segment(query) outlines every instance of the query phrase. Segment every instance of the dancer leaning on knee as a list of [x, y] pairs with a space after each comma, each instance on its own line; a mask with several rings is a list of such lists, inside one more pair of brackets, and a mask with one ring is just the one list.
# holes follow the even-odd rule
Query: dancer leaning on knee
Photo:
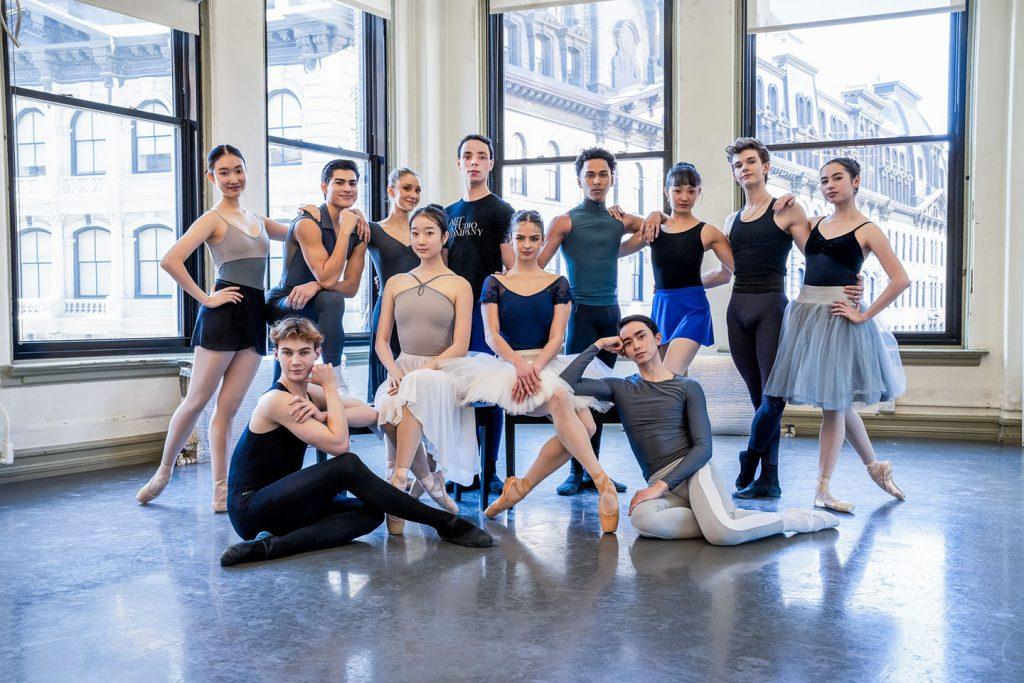
[[[232, 457], [228, 511], [234, 530], [245, 540], [226, 549], [220, 560], [223, 566], [288, 556], [303, 552], [343, 545], [378, 528], [386, 512], [430, 526], [446, 541], [473, 547], [488, 547], [493, 541], [486, 532], [447, 512], [423, 505], [374, 475], [349, 448], [349, 426], [365, 426], [375, 415], [365, 420], [366, 404], [350, 398], [362, 413], [355, 417], [345, 408], [331, 364], [315, 365], [323, 336], [310, 320], [293, 317], [278, 322], [270, 332], [282, 373], [280, 381], [261, 397]], [[336, 456], [307, 468], [301, 468], [308, 445]], [[348, 490], [355, 498], [341, 495]]]
[[[652, 213], [645, 222], [645, 226], [662, 225], [650, 245], [655, 287], [651, 317], [663, 332], [667, 348], [664, 355], [665, 367], [678, 374], [685, 374], [701, 346], [711, 346], [714, 342], [712, 318], [706, 289], [726, 284], [731, 280], [734, 266], [732, 252], [725, 235], [715, 226], [702, 221], [693, 215], [693, 208], [701, 194], [701, 177], [693, 164], [676, 163], [666, 176], [665, 194], [671, 206], [671, 216], [664, 216], [660, 211]], [[649, 228], [635, 234], [620, 247], [620, 256], [634, 253], [645, 246], [644, 236], [656, 233]], [[704, 253], [712, 249], [722, 265], [704, 275], [701, 270]], [[615, 215], [616, 206], [609, 210]]]
[[[161, 267], [170, 274], [181, 288], [201, 304], [192, 341], [195, 347], [192, 374], [187, 395], [171, 417], [159, 467], [148, 483], [135, 495], [138, 502], [146, 505], [161, 494], [172, 476], [175, 461], [193, 430], [200, 414], [220, 384], [220, 389], [209, 429], [212, 471], [214, 483], [213, 510], [225, 512], [227, 489], [227, 452], [232, 422], [266, 352], [266, 322], [263, 287], [270, 239], [283, 240], [288, 230], [287, 226], [244, 209], [239, 202], [246, 186], [246, 168], [241, 152], [231, 145], [218, 145], [207, 155], [207, 177], [221, 194], [219, 201], [195, 221], [162, 259]], [[214, 291], [208, 294], [193, 280], [184, 264], [188, 257], [205, 242], [218, 270]]]
[[[630, 505], [630, 520], [641, 535], [659, 538], [675, 539], [703, 537], [715, 545], [734, 545], [782, 532], [809, 532], [837, 526], [839, 521], [830, 513], [795, 509], [780, 513], [735, 509], [710, 461], [712, 454], [711, 429], [703, 391], [696, 381], [673, 373], [666, 368], [659, 354], [660, 335], [655, 323], [647, 317], [634, 315], [620, 321], [619, 336], [600, 339], [578, 356], [561, 375], [577, 395], [589, 395], [604, 401], [613, 401], [618, 409], [631, 449], [649, 484], [634, 495]], [[590, 361], [601, 351], [619, 352], [637, 364], [639, 372], [627, 378], [585, 379], [583, 373]]]
[[[452, 378], [443, 370], [444, 364], [466, 357], [470, 337], [473, 294], [469, 283], [446, 267], [441, 256], [447, 236], [447, 220], [442, 208], [433, 204], [413, 212], [410, 223], [411, 243], [420, 260], [420, 265], [408, 273], [393, 275], [385, 285], [375, 345], [376, 352], [388, 371], [388, 378], [377, 390], [374, 402], [379, 412], [378, 421], [395, 447], [395, 468], [388, 480], [404, 492], [408, 487], [409, 468], [436, 503], [454, 511], [458, 509], [444, 490], [444, 477], [461, 484], [469, 484], [478, 469], [473, 409], [459, 406]], [[390, 343], [393, 328], [397, 330], [402, 351], [396, 359], [392, 353]], [[401, 534], [404, 521], [389, 516], [388, 527], [390, 533]], [[439, 471], [431, 472], [421, 444], [434, 456]]]
[[[904, 494], [893, 482], [891, 461], [878, 461], [862, 420], [851, 405], [893, 400], [904, 392], [906, 383], [895, 338], [874, 319], [910, 285], [909, 278], [882, 230], [857, 209], [855, 197], [860, 185], [860, 164], [851, 158], [835, 158], [821, 168], [821, 190], [826, 200], [835, 206], [832, 215], [812, 218], [813, 227], [805, 247], [807, 260], [804, 285], [798, 298], [788, 305], [777, 358], [765, 388], [765, 394], [788, 402], [822, 407], [823, 419], [819, 440], [820, 454], [815, 506], [852, 513], [854, 504], [837, 499], [829, 491], [829, 483], [844, 440], [848, 440], [864, 463], [871, 478], [886, 492], [902, 501]], [[854, 284], [867, 254], [875, 253], [890, 282], [866, 310], [862, 310], [844, 295], [844, 287]]]
[[[591, 476], [600, 494], [599, 509], [602, 531], [615, 532], [618, 519], [618, 502], [614, 483], [601, 468], [589, 440], [596, 430], [590, 408], [600, 408], [594, 398], [573, 397], [566, 384], [558, 375], [571, 360], [559, 354], [564, 341], [572, 296], [566, 278], [543, 271], [537, 260], [544, 243], [543, 221], [537, 211], [519, 211], [513, 216], [509, 236], [515, 251], [515, 264], [505, 275], [487, 277], [480, 300], [487, 343], [498, 357], [479, 355], [452, 372], [458, 395], [466, 403], [482, 402], [497, 405], [509, 413], [552, 417], [557, 436], [547, 441], [525, 475], [506, 479], [501, 495], [484, 513], [491, 518], [520, 501], [540, 482], [575, 456]], [[593, 368], [596, 376], [609, 376], [611, 370], [595, 359]]]

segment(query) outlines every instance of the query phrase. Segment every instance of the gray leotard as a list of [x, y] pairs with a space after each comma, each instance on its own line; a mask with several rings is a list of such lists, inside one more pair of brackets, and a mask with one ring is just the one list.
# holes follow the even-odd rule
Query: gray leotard
[[624, 378], [586, 379], [582, 377], [586, 368], [600, 351], [594, 344], [576, 357], [561, 375], [576, 394], [592, 396], [603, 401], [613, 401], [620, 415], [629, 443], [646, 479], [675, 461], [680, 461], [663, 479], [671, 491], [711, 460], [712, 452], [711, 428], [703, 390], [698, 382], [678, 375], [670, 380], [655, 382], [644, 380], [637, 374]]
[[455, 316], [455, 307], [452, 301], [438, 290], [431, 288], [429, 284], [440, 277], [453, 276], [453, 273], [442, 274], [423, 282], [413, 274], [409, 273], [420, 285], [403, 291], [395, 295], [394, 308], [394, 318], [402, 352], [413, 355], [431, 357], [439, 355], [453, 343]]
[[226, 223], [228, 227], [225, 238], [218, 244], [207, 243], [217, 271], [217, 279], [262, 290], [264, 289], [267, 258], [270, 249], [269, 238], [262, 220], [256, 217], [261, 229], [257, 237], [251, 237], [241, 228], [231, 223], [218, 210], [211, 210]]

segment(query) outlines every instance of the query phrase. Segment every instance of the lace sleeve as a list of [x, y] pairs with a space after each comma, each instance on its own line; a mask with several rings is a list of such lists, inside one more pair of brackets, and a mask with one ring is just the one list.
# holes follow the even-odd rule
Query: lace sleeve
[[568, 280], [564, 276], [560, 276], [551, 286], [552, 300], [554, 304], [564, 304], [571, 303], [573, 300]]
[[495, 304], [499, 303], [501, 288], [500, 282], [493, 276], [488, 276], [483, 283], [481, 296], [478, 303], [485, 304]]

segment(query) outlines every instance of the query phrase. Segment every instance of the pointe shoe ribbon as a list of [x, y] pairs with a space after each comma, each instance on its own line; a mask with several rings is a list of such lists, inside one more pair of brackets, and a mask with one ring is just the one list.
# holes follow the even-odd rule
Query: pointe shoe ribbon
[[521, 478], [513, 476], [508, 476], [505, 480], [504, 486], [499, 498], [489, 505], [484, 512], [485, 516], [492, 519], [502, 512], [509, 509], [525, 498], [534, 487], [525, 477]]
[[211, 504], [214, 512], [219, 513], [226, 512], [227, 483], [227, 479], [221, 479], [216, 481], [214, 487], [214, 498]]
[[152, 478], [136, 493], [136, 499], [139, 503], [144, 505], [149, 503], [161, 494], [169, 482], [173, 473], [173, 466], [166, 466], [160, 465]]
[[420, 486], [439, 506], [452, 514], [459, 514], [459, 509], [458, 504], [449, 496], [446, 490], [444, 477], [442, 473], [438, 472], [432, 472], [425, 479], [416, 481]]
[[[396, 468], [389, 479], [389, 483], [397, 488], [404, 493], [408, 492], [407, 468]], [[399, 517], [388, 514], [386, 517], [386, 524], [389, 534], [394, 535], [402, 535], [404, 531], [405, 520]]]
[[[614, 482], [603, 472], [598, 476], [593, 478], [595, 486], [599, 493], [598, 511], [601, 528], [603, 533], [615, 533], [619, 522], [619, 506], [617, 494]], [[602, 508], [601, 503], [610, 499], [614, 502], [614, 512], [605, 512]]]
[[905, 494], [895, 483], [892, 476], [893, 468], [891, 461], [877, 461], [867, 466], [868, 474], [876, 484], [882, 489], [894, 497], [900, 500], [905, 500]]

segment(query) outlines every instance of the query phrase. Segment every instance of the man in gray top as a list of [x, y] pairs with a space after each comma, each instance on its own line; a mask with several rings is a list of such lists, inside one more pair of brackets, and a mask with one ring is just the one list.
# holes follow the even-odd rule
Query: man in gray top
[[[703, 390], [695, 380], [674, 374], [664, 367], [658, 348], [662, 338], [655, 323], [647, 316], [633, 315], [620, 320], [618, 336], [599, 339], [577, 357], [561, 376], [577, 393], [616, 403], [631, 448], [649, 486], [636, 492], [631, 501], [629, 512], [631, 522], [641, 535], [655, 538], [678, 539], [704, 537], [714, 545], [734, 545], [783, 532], [811, 532], [838, 526], [838, 518], [824, 511], [793, 509], [779, 513], [737, 509], [722, 485], [712, 463], [712, 435]], [[639, 372], [626, 378], [584, 379], [582, 374], [590, 362], [601, 350], [619, 353], [637, 364]]]

